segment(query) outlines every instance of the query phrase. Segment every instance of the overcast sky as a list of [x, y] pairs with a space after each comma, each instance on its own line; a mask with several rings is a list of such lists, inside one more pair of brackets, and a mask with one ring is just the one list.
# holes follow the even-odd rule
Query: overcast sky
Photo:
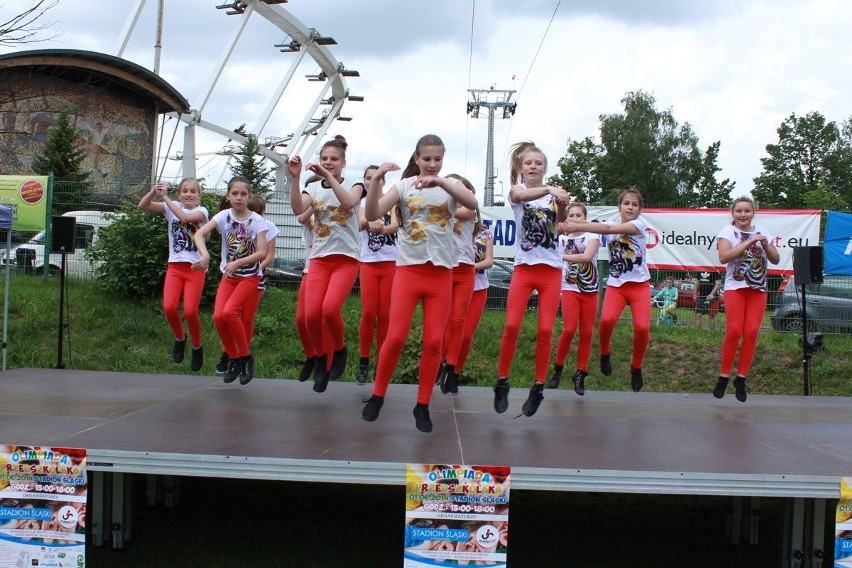
[[[468, 89], [515, 89], [518, 110], [512, 119], [495, 121], [496, 192], [509, 192], [505, 156], [512, 142], [532, 139], [545, 151], [553, 174], [557, 160], [565, 154], [568, 139], [598, 138], [600, 114], [619, 113], [626, 92], [642, 90], [655, 96], [658, 110], [671, 109], [679, 123], [690, 122], [702, 148], [721, 140], [719, 179], [732, 178], [738, 195], [750, 192], [767, 144], [777, 141], [776, 129], [788, 115], [818, 111], [839, 124], [852, 114], [849, 103], [852, 86], [850, 67], [852, 2], [837, 0], [708, 1], [658, 0], [381, 0], [292, 0], [281, 6], [307, 25], [338, 40], [331, 52], [350, 69], [357, 69], [362, 77], [347, 79], [352, 93], [366, 97], [364, 102], [348, 102], [341, 113], [354, 118], [350, 123], [336, 122], [328, 134], [343, 134], [350, 143], [347, 176], [358, 176], [364, 165], [390, 160], [404, 165], [420, 135], [433, 132], [443, 138], [447, 151], [443, 173], [465, 174], [480, 189], [484, 183], [487, 119], [467, 116]], [[161, 74], [194, 105], [238, 19], [214, 8], [224, 0], [166, 0]], [[249, 23], [249, 31], [205, 111], [205, 118], [225, 126], [254, 125], [294, 55], [281, 53], [273, 47], [284, 35], [257, 15]], [[31, 47], [88, 49], [112, 54], [131, 5], [130, 0], [62, 0], [48, 15], [60, 37]], [[286, 134], [298, 124], [313, 97], [293, 87], [260, 137]], [[125, 58], [152, 69], [156, 0], [149, 0]], [[3, 0], [0, 17], [30, 0]], [[199, 160], [199, 167], [207, 167], [210, 160]]]

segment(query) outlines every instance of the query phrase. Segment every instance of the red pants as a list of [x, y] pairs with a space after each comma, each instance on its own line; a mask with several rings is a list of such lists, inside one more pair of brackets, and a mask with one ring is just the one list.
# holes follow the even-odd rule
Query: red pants
[[633, 369], [641, 369], [650, 338], [650, 317], [651, 313], [650, 288], [647, 281], [641, 282], [627, 282], [618, 287], [612, 286], [607, 286], [605, 293], [599, 325], [599, 348], [602, 355], [610, 354], [611, 348], [611, 338], [615, 326], [626, 305], [630, 305], [633, 321], [633, 349], [631, 365]]
[[199, 270], [192, 270], [190, 262], [168, 263], [163, 290], [163, 309], [166, 320], [176, 339], [185, 337], [180, 311], [180, 299], [183, 294], [183, 311], [191, 341], [193, 347], [197, 348], [202, 345], [201, 330], [201, 324], [198, 310], [204, 286], [206, 272]]
[[497, 377], [508, 377], [517, 346], [517, 341], [527, 303], [534, 289], [538, 291], [538, 313], [537, 340], [535, 354], [535, 382], [542, 382], [546, 379], [552, 348], [552, 331], [559, 305], [562, 269], [543, 264], [515, 266], [508, 293], [506, 311], [506, 321], [501, 343]]
[[263, 290], [256, 289], [254, 294], [250, 295], [243, 308], [241, 317], [246, 334], [247, 342], [250, 346], [253, 336], [255, 322], [255, 318], [262, 296]]
[[362, 307], [359, 329], [360, 357], [370, 358], [374, 333], [377, 340], [377, 353], [380, 351], [386, 337], [390, 318], [390, 300], [396, 265], [395, 261], [384, 261], [380, 262], [362, 263], [360, 267], [360, 291]]
[[465, 331], [466, 316], [469, 309], [473, 292], [475, 277], [474, 265], [466, 264], [461, 264], [452, 270], [452, 303], [451, 314], [443, 340], [442, 354], [448, 364], [455, 366], [458, 362], [458, 358]]
[[332, 353], [343, 348], [345, 328], [342, 313], [342, 307], [358, 275], [359, 262], [354, 258], [344, 255], [331, 255], [311, 259], [307, 280], [305, 311], [308, 333], [318, 355], [328, 355], [327, 364], [329, 369], [332, 361]]
[[755, 353], [757, 341], [767, 301], [767, 293], [751, 288], [742, 288], [725, 292], [726, 330], [722, 346], [721, 357], [720, 376], [729, 376], [737, 350], [739, 344], [739, 358], [737, 370], [737, 376], [747, 377]]
[[303, 274], [301, 281], [297, 299], [296, 320], [298, 335], [302, 344], [305, 357], [309, 358], [320, 355], [318, 351], [311, 340], [307, 324], [305, 304], [306, 302], [307, 274]]
[[474, 292], [470, 304], [465, 320], [464, 336], [461, 343], [457, 360], [455, 364], [455, 369], [457, 373], [461, 373], [471, 348], [472, 340], [474, 334], [485, 308], [487, 297], [487, 289], [483, 289]]
[[452, 270], [428, 263], [420, 265], [397, 266], [391, 298], [391, 319], [387, 336], [379, 355], [373, 394], [384, 397], [409, 333], [414, 312], [418, 302], [422, 299], [423, 310], [423, 336], [419, 372], [419, 386], [417, 403], [429, 404], [441, 360], [442, 340], [450, 313], [450, 295], [452, 291]]
[[214, 323], [223, 345], [223, 350], [232, 358], [251, 355], [247, 337], [247, 333], [242, 320], [242, 313], [250, 297], [257, 292], [257, 287], [260, 279], [259, 275], [249, 277], [223, 277], [219, 285], [215, 301], [213, 318]]
[[563, 365], [570, 349], [573, 338], [579, 325], [580, 332], [577, 352], [577, 370], [587, 371], [591, 350], [595, 320], [597, 313], [598, 293], [584, 293], [566, 290], [562, 294], [562, 306], [563, 328], [558, 341], [555, 364]]

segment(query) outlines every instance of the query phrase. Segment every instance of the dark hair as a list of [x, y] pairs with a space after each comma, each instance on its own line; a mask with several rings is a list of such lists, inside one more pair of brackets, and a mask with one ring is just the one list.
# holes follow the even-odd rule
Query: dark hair
[[440, 146], [445, 152], [445, 146], [441, 138], [433, 134], [428, 134], [421, 137], [416, 144], [415, 150], [410, 158], [408, 163], [404, 169], [401, 177], [404, 179], [410, 177], [419, 175], [420, 171], [419, 167], [416, 163], [416, 159], [424, 146]]
[[[471, 182], [463, 176], [454, 173], [446, 176], [448, 178], [455, 179], [459, 181], [469, 190], [475, 195], [476, 193], [475, 189]], [[478, 203], [475, 211], [476, 215], [475, 224], [473, 232], [474, 238], [486, 226], [482, 223]]]
[[312, 183], [319, 181], [323, 179], [321, 176], [315, 175], [313, 175], [304, 181], [304, 187], [306, 187]]
[[245, 177], [241, 176], [234, 176], [229, 180], [226, 193], [222, 197], [219, 204], [219, 209], [220, 211], [231, 208], [231, 206], [227, 196], [230, 191], [234, 183], [242, 182], [246, 184], [249, 190], [250, 195], [252, 191], [250, 180]]
[[266, 205], [265, 200], [262, 195], [256, 194], [252, 194], [249, 198], [247, 208], [252, 211], [257, 213], [262, 216], [265, 214], [265, 207]]
[[380, 166], [371, 164], [365, 168], [363, 173], [363, 177], [366, 177], [367, 172], [372, 169], [377, 170], [380, 168], [378, 167]]
[[338, 149], [341, 153], [344, 160], [346, 156], [346, 151], [348, 144], [344, 136], [340, 135], [336, 135], [334, 139], [330, 140], [323, 144], [321, 148], [320, 153], [327, 147], [333, 147]]
[[510, 150], [510, 162], [511, 166], [510, 173], [510, 184], [515, 185], [523, 182], [521, 171], [521, 167], [524, 155], [530, 152], [537, 152], [543, 156], [546, 168], [547, 164], [547, 159], [543, 151], [539, 148], [531, 141], [525, 141], [514, 144]]
[[[743, 202], [748, 203], [751, 205], [753, 212], [757, 210], [753, 200], [746, 196], [740, 196], [733, 201], [731, 208], [731, 213], [733, 216], [733, 212], [737, 204]], [[736, 222], [732, 219], [731, 223], [733, 226]]]
[[584, 217], [588, 217], [588, 212], [586, 207], [584, 204], [577, 202], [571, 202], [567, 209], [569, 212], [571, 208], [577, 207], [582, 209], [584, 216]]
[[617, 206], [621, 207], [620, 206], [623, 200], [627, 195], [632, 194], [636, 196], [639, 202], [640, 210], [644, 207], [643, 199], [640, 191], [634, 186], [627, 185], [621, 188], [617, 196]]

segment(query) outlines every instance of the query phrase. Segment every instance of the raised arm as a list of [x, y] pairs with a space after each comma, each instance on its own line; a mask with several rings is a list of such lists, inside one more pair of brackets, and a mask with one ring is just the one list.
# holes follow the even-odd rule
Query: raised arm
[[311, 196], [301, 193], [300, 180], [302, 165], [301, 159], [298, 155], [288, 159], [288, 171], [291, 177], [290, 186], [290, 196], [291, 208], [294, 214], [299, 216], [307, 209], [311, 207], [312, 203]]
[[564, 233], [589, 232], [597, 234], [631, 234], [637, 235], [641, 232], [636, 225], [631, 222], [618, 224], [614, 225], [606, 223], [597, 223], [586, 221], [579, 221], [567, 220], [562, 223], [562, 229]]
[[477, 206], [476, 196], [466, 188], [462, 182], [451, 178], [446, 178], [438, 176], [425, 176], [418, 179], [415, 186], [419, 188], [436, 187], [440, 187], [452, 197], [457, 204], [470, 209], [475, 209]]
[[201, 257], [201, 259], [192, 264], [192, 269], [197, 270], [207, 270], [209, 266], [209, 262], [210, 258], [208, 250], [206, 246], [207, 238], [210, 233], [217, 228], [217, 224], [215, 220], [211, 219], [196, 231], [192, 238]]
[[593, 239], [586, 244], [586, 248], [584, 252], [580, 254], [567, 254], [562, 256], [563, 260], [575, 263], [587, 263], [591, 262], [596, 258], [600, 242], [598, 239]]
[[332, 190], [337, 198], [341, 206], [346, 209], [351, 209], [359, 204], [363, 193], [364, 187], [363, 183], [359, 183], [355, 184], [347, 191], [333, 175], [320, 164], [310, 163], [306, 169], [323, 178]]
[[158, 189], [162, 187], [164, 189], [166, 185], [162, 182], [158, 182], [150, 191], [143, 195], [143, 196], [138, 204], [138, 208], [142, 210], [160, 213], [164, 213], [165, 205], [163, 202], [154, 202], [153, 199], [158, 193]]
[[399, 194], [395, 184], [387, 193], [382, 194], [382, 181], [387, 172], [400, 170], [399, 166], [389, 162], [384, 162], [375, 172], [368, 187], [365, 208], [365, 213], [367, 221], [375, 221], [379, 219], [395, 205], [399, 202]]

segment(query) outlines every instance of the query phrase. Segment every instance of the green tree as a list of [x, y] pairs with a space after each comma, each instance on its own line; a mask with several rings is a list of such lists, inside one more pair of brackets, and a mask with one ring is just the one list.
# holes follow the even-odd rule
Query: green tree
[[753, 194], [762, 207], [781, 206], [795, 208], [815, 208], [839, 204], [848, 209], [852, 204], [852, 128], [848, 121], [841, 130], [834, 122], [828, 122], [820, 112], [811, 112], [803, 117], [797, 117], [794, 113], [784, 120], [777, 130], [778, 143], [766, 145], [767, 157], [762, 158], [763, 172], [754, 179], [755, 188]]
[[249, 134], [246, 141], [236, 153], [238, 160], [230, 166], [231, 171], [234, 176], [241, 176], [250, 180], [253, 192], [266, 197], [273, 191], [274, 175], [272, 169], [264, 166], [266, 159], [260, 152], [260, 146], [257, 138], [254, 134]]
[[76, 141], [81, 135], [79, 131], [71, 125], [68, 114], [64, 112], [59, 115], [56, 125], [49, 130], [42, 155], [33, 160], [32, 168], [35, 173], [42, 175], [54, 174], [53, 213], [59, 214], [79, 208], [80, 204], [86, 202], [90, 194], [89, 173], [82, 170], [82, 164], [87, 156], [85, 152], [76, 145]]
[[720, 169], [717, 164], [720, 142], [713, 143], [705, 153], [699, 149], [698, 138], [688, 123], [679, 125], [671, 110], [659, 111], [652, 95], [639, 91], [627, 93], [622, 100], [624, 110], [621, 114], [600, 115], [600, 144], [588, 137], [580, 141], [569, 140], [567, 155], [558, 161], [559, 173], [548, 181], [558, 184], [574, 195], [593, 203], [602, 198], [613, 202], [619, 188], [625, 185], [636, 185], [642, 192], [646, 203], [662, 206], [691, 207], [710, 205], [705, 196], [713, 196], [713, 202], [723, 199], [728, 203], [734, 183], [727, 179], [721, 182], [715, 179]]

